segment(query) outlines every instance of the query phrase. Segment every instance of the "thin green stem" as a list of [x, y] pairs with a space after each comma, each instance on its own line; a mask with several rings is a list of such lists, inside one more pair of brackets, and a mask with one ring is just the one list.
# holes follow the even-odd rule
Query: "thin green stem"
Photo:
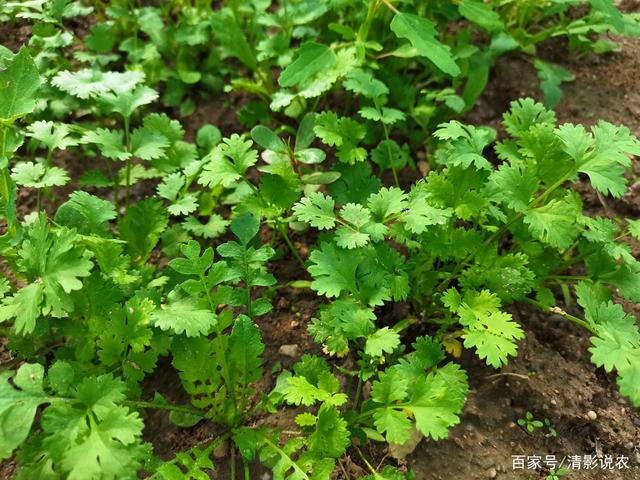
[[590, 331], [593, 334], [597, 336], [598, 332], [596, 328], [586, 321], [580, 318], [570, 314], [566, 312], [562, 309], [556, 306], [550, 307], [540, 302], [530, 298], [526, 298], [525, 301], [540, 308], [545, 312], [559, 315], [584, 328]]
[[201, 283], [211, 309], [214, 314], [216, 311], [216, 307], [214, 303], [212, 298], [210, 289], [207, 286], [206, 280], [204, 274], [200, 274], [200, 277]]
[[[9, 171], [8, 158], [6, 158], [7, 166], [0, 169], [0, 196], [5, 204], [5, 208], [7, 211], [9, 207], [10, 197], [11, 183]], [[7, 126], [0, 126], [0, 158], [4, 157], [6, 152], [6, 146]], [[7, 220], [9, 235], [14, 236], [16, 229], [13, 219], [8, 218], [7, 214]]]
[[251, 480], [250, 477], [250, 470], [248, 462], [243, 458], [244, 477], [244, 480]]
[[394, 164], [391, 151], [389, 134], [387, 126], [383, 122], [382, 124], [386, 141], [387, 151], [389, 164], [392, 170], [394, 180], [396, 187], [400, 188], [398, 176]]
[[367, 16], [365, 20], [361, 25], [358, 31], [357, 37], [357, 41], [361, 43], [366, 42], [372, 22], [379, 4], [379, 0], [370, 0], [368, 8]]
[[[130, 192], [131, 170], [131, 159], [130, 157], [126, 159], [125, 187], [125, 209], [128, 209], [129, 203]], [[130, 117], [124, 117], [125, 139], [126, 151], [129, 152], [131, 151], [130, 138]]]
[[375, 475], [377, 473], [375, 469], [367, 460], [361, 451], [357, 446], [354, 446], [354, 447], [362, 460], [370, 471], [371, 471], [371, 473]]
[[283, 223], [279, 223], [279, 230], [281, 235], [287, 244], [291, 252], [298, 262], [302, 268], [306, 270], [306, 266], [304, 261], [295, 247], [288, 234], [288, 226]]
[[[499, 238], [509, 229], [509, 227], [519, 220], [524, 217], [525, 213], [538, 205], [552, 193], [566, 182], [575, 172], [573, 170], [563, 176], [537, 198], [533, 199], [525, 209], [515, 215], [493, 234], [484, 241], [481, 246], [486, 247]], [[473, 259], [480, 247], [478, 247], [468, 254], [466, 258], [459, 263], [451, 274], [446, 278], [435, 288], [435, 292], [439, 292], [445, 289], [449, 285], [451, 281], [455, 279], [464, 267], [466, 263]]]
[[358, 375], [358, 381], [356, 387], [356, 391], [354, 397], [353, 405], [353, 409], [356, 410], [358, 406], [360, 399], [362, 388], [362, 379], [360, 375]]

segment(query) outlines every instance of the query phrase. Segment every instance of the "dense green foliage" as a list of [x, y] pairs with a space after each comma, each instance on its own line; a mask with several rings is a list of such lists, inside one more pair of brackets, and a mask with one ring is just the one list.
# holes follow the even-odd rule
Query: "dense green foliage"
[[[617, 47], [601, 34], [640, 35], [639, 17], [619, 12], [611, 0], [484, 1], [227, 0], [214, 9], [211, 1], [170, 1], [141, 8], [126, 2], [37, 1], [3, 3], [0, 21], [32, 25], [28, 45], [14, 51], [0, 46], [0, 225], [0, 322], [13, 360], [0, 367], [0, 459], [16, 457], [19, 479], [210, 478], [213, 451], [222, 441], [231, 443], [231, 473], [236, 478], [236, 451], [246, 470], [256, 460], [272, 470], [275, 480], [325, 480], [344, 466], [341, 459], [353, 449], [368, 470], [367, 480], [402, 480], [413, 476], [390, 465], [376, 470], [358, 448], [367, 441], [401, 444], [418, 435], [441, 440], [458, 421], [468, 391], [467, 374], [455, 360], [466, 347], [496, 370], [506, 365], [526, 333], [504, 306], [524, 301], [585, 328], [590, 336], [593, 364], [616, 374], [620, 392], [640, 407], [640, 332], [635, 318], [623, 311], [622, 300], [640, 302], [640, 266], [627, 240], [640, 240], [640, 220], [587, 215], [575, 185], [587, 184], [601, 196], [621, 197], [627, 190], [632, 157], [640, 154], [640, 143], [625, 127], [601, 121], [591, 128], [557, 122], [553, 110], [571, 73], [535, 56], [538, 43], [562, 36], [574, 52], [605, 53]], [[307, 288], [318, 295], [318, 308], [307, 329], [327, 356], [304, 354], [290, 370], [265, 371], [261, 324], [282, 289]], [[460, 123], [485, 88], [496, 59], [511, 51], [526, 56], [538, 70], [543, 104], [529, 98], [513, 101], [499, 130]], [[142, 437], [147, 410], [166, 410], [172, 423], [185, 428], [207, 420], [218, 426], [221, 435], [163, 462]], [[237, 111], [237, 131], [223, 133], [211, 123], [187, 133], [178, 118], [191, 116], [199, 104], [216, 97], [243, 102]], [[190, 404], [172, 402], [147, 387], [163, 356], [179, 378]], [[294, 431], [281, 431], [256, 420], [285, 407], [296, 409]], [[289, 256], [300, 262], [298, 281], [285, 283], [271, 272]], [[410, 314], [394, 324], [383, 312], [394, 301], [408, 304]], [[300, 243], [308, 244], [308, 258], [297, 250]]]

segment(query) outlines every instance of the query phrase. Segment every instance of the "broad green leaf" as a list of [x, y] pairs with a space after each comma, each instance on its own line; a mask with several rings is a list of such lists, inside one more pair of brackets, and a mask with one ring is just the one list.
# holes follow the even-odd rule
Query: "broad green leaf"
[[[6, 65], [6, 68], [0, 69], [0, 124], [8, 125], [12, 123], [17, 119], [30, 113], [34, 110], [36, 103], [36, 94], [40, 86], [41, 80], [38, 71], [38, 69], [26, 48], [22, 48]], [[3, 153], [4, 152], [0, 152], [0, 157]]]
[[266, 127], [261, 125], [258, 125], [251, 130], [251, 137], [257, 144], [266, 149], [280, 153], [286, 153], [287, 149], [284, 143], [273, 131]]
[[464, 0], [460, 3], [459, 8], [460, 14], [470, 21], [476, 24], [491, 33], [502, 30], [505, 27], [499, 14], [493, 11], [490, 5], [480, 0]]
[[331, 67], [336, 63], [337, 58], [333, 50], [326, 46], [313, 42], [307, 42], [298, 49], [296, 59], [282, 71], [278, 79], [278, 83], [283, 87], [291, 87], [301, 83], [318, 73]]
[[27, 439], [39, 405], [50, 401], [43, 388], [44, 369], [42, 365], [25, 363], [21, 365], [16, 373], [9, 371], [0, 373], [0, 460], [5, 460], [11, 457], [13, 450], [19, 446]]
[[249, 317], [242, 315], [236, 320], [229, 338], [229, 347], [228, 362], [231, 367], [230, 376], [231, 381], [236, 385], [245, 386], [258, 381], [262, 375], [262, 354], [265, 348], [262, 342], [260, 331]]
[[407, 39], [416, 50], [418, 54], [427, 58], [438, 68], [449, 75], [454, 77], [460, 74], [460, 69], [453, 58], [448, 47], [437, 40], [437, 32], [435, 28], [435, 24], [429, 20], [416, 15], [400, 12], [394, 16], [390, 25], [391, 29], [398, 37]]

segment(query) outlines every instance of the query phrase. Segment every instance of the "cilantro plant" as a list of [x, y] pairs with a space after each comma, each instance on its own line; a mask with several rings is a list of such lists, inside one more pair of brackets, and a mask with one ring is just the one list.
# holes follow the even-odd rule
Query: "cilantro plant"
[[[638, 35], [638, 15], [621, 13], [611, 1], [482, 2], [478, 1], [236, 1], [98, 2], [64, 1], [3, 2], [0, 20], [31, 23], [29, 43], [16, 51], [0, 46], [0, 327], [4, 362], [0, 367], [0, 460], [13, 459], [17, 478], [157, 479], [206, 478], [227, 467], [231, 478], [250, 478], [258, 462], [281, 480], [353, 479], [347, 460], [364, 469], [360, 480], [410, 480], [414, 474], [373, 458], [366, 444], [408, 445], [422, 438], [443, 439], [460, 420], [469, 388], [467, 374], [456, 360], [466, 347], [488, 366], [500, 369], [516, 356], [525, 331], [512, 304], [525, 303], [575, 324], [589, 334], [591, 361], [616, 377], [621, 394], [640, 407], [640, 332], [635, 318], [624, 310], [624, 301], [640, 302], [640, 266], [631, 245], [640, 238], [639, 220], [598, 214], [586, 208], [576, 186], [594, 191], [599, 199], [622, 197], [629, 189], [632, 157], [640, 155], [640, 143], [626, 127], [600, 121], [592, 127], [558, 123], [552, 109], [571, 73], [536, 57], [536, 44], [563, 35], [574, 50], [604, 52], [614, 47], [599, 34]], [[496, 58], [513, 50], [524, 54], [538, 70], [546, 106], [529, 98], [513, 102], [498, 131], [454, 119], [472, 108], [486, 86]], [[275, 365], [267, 325], [280, 329], [283, 292], [304, 288], [312, 306], [303, 326], [319, 348]], [[175, 429], [209, 422], [215, 435], [160, 459], [147, 428], [155, 421], [154, 410], [164, 412]], [[213, 96], [215, 101], [241, 102], [234, 127], [212, 125], [216, 118], [190, 116]], [[523, 427], [556, 429], [527, 415]], [[176, 377], [173, 391], [157, 379]], [[391, 314], [394, 304], [404, 304], [402, 315]], [[214, 450], [229, 452], [214, 462]], [[74, 19], [88, 16], [80, 28]]]

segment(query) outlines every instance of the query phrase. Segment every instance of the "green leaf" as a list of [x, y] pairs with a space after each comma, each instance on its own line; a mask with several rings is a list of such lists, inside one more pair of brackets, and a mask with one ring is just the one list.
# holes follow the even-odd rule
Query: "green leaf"
[[281, 87], [292, 87], [305, 81], [314, 75], [333, 66], [337, 60], [335, 53], [329, 47], [313, 42], [306, 42], [298, 49], [296, 60], [286, 67], [279, 76], [278, 82]]
[[118, 222], [118, 226], [121, 238], [128, 243], [128, 247], [132, 257], [136, 262], [141, 263], [145, 262], [156, 245], [168, 222], [166, 213], [161, 201], [156, 198], [149, 198], [139, 202], [128, 208], [126, 213], [122, 219]]
[[343, 83], [344, 88], [355, 93], [360, 94], [368, 98], [374, 99], [380, 97], [389, 93], [389, 89], [384, 83], [377, 79], [370, 73], [359, 69], [355, 69], [348, 74], [347, 78]]
[[261, 340], [261, 336], [260, 331], [249, 317], [242, 315], [236, 320], [229, 339], [229, 347], [228, 362], [231, 367], [230, 376], [231, 381], [236, 385], [245, 386], [258, 381], [262, 376], [262, 357], [265, 347]]
[[236, 16], [230, 8], [224, 8], [210, 14], [210, 20], [213, 33], [227, 54], [237, 58], [252, 71], [255, 71], [257, 67], [257, 61], [253, 52], [253, 48], [249, 43], [246, 37], [244, 30], [236, 19]]
[[545, 108], [543, 104], [537, 102], [531, 98], [525, 98], [514, 101], [510, 103], [510, 110], [503, 115], [503, 123], [508, 133], [515, 137], [522, 137], [533, 125], [555, 125], [556, 121], [556, 117], [554, 112]]
[[251, 130], [251, 137], [256, 143], [265, 149], [280, 153], [287, 153], [287, 148], [284, 143], [273, 131], [266, 127], [261, 125], [258, 125]]
[[312, 227], [320, 229], [330, 229], [334, 227], [336, 223], [336, 218], [334, 212], [335, 202], [331, 197], [327, 196], [320, 192], [313, 192], [293, 206], [292, 210], [298, 220], [309, 223]]
[[13, 450], [22, 444], [28, 437], [39, 405], [50, 400], [42, 388], [44, 372], [42, 365], [25, 363], [21, 365], [15, 375], [10, 371], [0, 372], [0, 460], [5, 460], [11, 457]]
[[87, 235], [93, 234], [100, 235], [105, 235], [108, 231], [106, 223], [107, 222], [116, 218], [116, 214], [114, 206], [111, 202], [107, 201], [83, 191], [75, 191], [69, 196], [69, 200], [60, 206], [57, 211], [55, 216], [55, 220], [57, 224], [70, 228], [74, 228], [80, 233]]
[[527, 166], [502, 164], [499, 168], [491, 173], [487, 190], [492, 200], [503, 203], [509, 208], [517, 211], [524, 210], [532, 200], [539, 187], [539, 182], [534, 173]]
[[460, 74], [460, 69], [454, 60], [448, 47], [440, 42], [436, 39], [437, 33], [434, 23], [424, 18], [412, 14], [404, 13], [397, 13], [392, 19], [390, 27], [397, 37], [407, 39], [416, 50], [418, 54], [427, 58], [438, 68], [449, 75], [454, 77]]
[[36, 103], [36, 94], [40, 86], [41, 80], [38, 71], [38, 69], [26, 48], [22, 48], [0, 71], [0, 124], [12, 124], [15, 120], [28, 114], [34, 110]]
[[12, 179], [19, 185], [32, 188], [41, 188], [65, 185], [69, 180], [67, 172], [59, 167], [53, 166], [47, 167], [41, 164], [32, 162], [17, 163], [12, 170], [11, 175]]
[[356, 280], [356, 271], [361, 260], [358, 255], [351, 255], [345, 250], [341, 250], [329, 243], [322, 243], [319, 249], [313, 251], [309, 257], [311, 264], [308, 268], [309, 273], [313, 276], [312, 288], [320, 294], [329, 297], [338, 297], [342, 291], [357, 291]]
[[247, 212], [233, 219], [231, 223], [231, 229], [232, 231], [240, 241], [242, 245], [247, 245], [258, 233], [260, 226], [260, 220], [251, 213]]
[[338, 380], [330, 371], [325, 361], [322, 358], [306, 355], [295, 366], [296, 375], [291, 377], [286, 380], [286, 385], [283, 391], [284, 398], [289, 404], [310, 406], [320, 402], [330, 405], [338, 406], [344, 404], [348, 399], [347, 395], [340, 392], [340, 384]]
[[209, 239], [216, 238], [223, 234], [230, 221], [224, 219], [223, 217], [217, 214], [213, 214], [208, 219], [207, 223], [203, 224], [194, 216], [190, 216], [186, 218], [182, 225], [188, 231], [197, 236]]
[[400, 344], [400, 338], [397, 332], [387, 327], [378, 330], [367, 338], [365, 346], [365, 354], [376, 357], [380, 357], [385, 353], [392, 353]]
[[130, 118], [134, 111], [140, 107], [151, 103], [158, 98], [158, 92], [148, 87], [139, 85], [132, 90], [126, 91], [118, 91], [114, 93], [109, 92], [101, 95], [101, 100], [109, 107], [112, 112], [118, 113], [126, 119]]
[[30, 282], [26, 292], [19, 291], [13, 298], [14, 311], [16, 315], [16, 328], [19, 332], [28, 333], [32, 331], [39, 312], [56, 317], [64, 317], [75, 308], [71, 292], [83, 288], [80, 278], [89, 276], [93, 263], [87, 259], [87, 253], [76, 245], [77, 236], [74, 232], [64, 228], [55, 233], [50, 230], [46, 218], [41, 214], [29, 227], [26, 237], [19, 252], [19, 267]]
[[495, 368], [499, 368], [507, 363], [508, 357], [516, 354], [517, 348], [515, 341], [524, 338], [524, 333], [520, 326], [512, 320], [511, 314], [499, 310], [500, 300], [497, 296], [487, 290], [476, 292], [472, 290], [465, 293], [463, 302], [454, 310], [459, 316], [459, 320], [464, 328], [463, 338], [465, 347], [475, 347], [479, 357]]
[[533, 64], [538, 71], [538, 77], [540, 81], [540, 87], [544, 96], [545, 104], [551, 108], [555, 108], [561, 99], [562, 94], [561, 83], [573, 81], [576, 77], [571, 72], [561, 66], [549, 63], [536, 59]]
[[137, 414], [129, 412], [128, 408], [118, 404], [124, 400], [125, 383], [114, 379], [110, 374], [97, 377], [87, 377], [72, 391], [73, 401], [55, 404], [47, 408], [43, 414], [42, 425], [45, 436], [45, 452], [51, 456], [64, 478], [74, 479], [97, 478], [129, 478], [135, 476], [143, 461], [150, 457], [149, 446], [141, 445], [140, 440], [144, 424]]
[[407, 229], [412, 232], [418, 234], [425, 232], [428, 226], [439, 225], [443, 225], [447, 223], [453, 212], [449, 209], [443, 209], [434, 207], [428, 204], [425, 193], [418, 190], [413, 190], [410, 195], [407, 210], [399, 217], [405, 224]]
[[146, 127], [142, 127], [135, 129], [131, 136], [131, 147], [133, 155], [143, 160], [152, 160], [164, 157], [166, 150], [170, 145], [168, 139], [164, 136]]
[[460, 14], [470, 21], [478, 25], [487, 31], [493, 33], [504, 29], [505, 27], [503, 22], [499, 14], [492, 10], [491, 5], [482, 2], [478, 0], [464, 0], [460, 3], [459, 8]]
[[188, 214], [196, 211], [198, 207], [198, 203], [196, 194], [188, 193], [167, 207], [167, 211], [172, 215], [176, 216], [180, 216]]
[[234, 134], [229, 138], [225, 138], [222, 144], [218, 145], [210, 154], [205, 157], [206, 162], [198, 181], [202, 185], [210, 187], [221, 185], [226, 188], [230, 187], [239, 180], [243, 178], [247, 170], [257, 162], [257, 152], [251, 148], [252, 144], [250, 140], [245, 141], [243, 137]]
[[328, 457], [333, 458], [339, 458], [343, 455], [350, 443], [350, 434], [345, 421], [335, 406], [325, 404], [320, 407], [317, 415], [317, 419], [315, 431], [309, 437], [308, 442], [309, 448], [312, 453], [320, 458]]
[[617, 369], [619, 387], [622, 394], [628, 396], [635, 406], [640, 406], [640, 333], [634, 317], [626, 314], [620, 305], [607, 302], [599, 305], [595, 311], [591, 310], [591, 320], [595, 323], [597, 334], [591, 338], [592, 347], [588, 350], [592, 353], [591, 359], [593, 363], [604, 368], [608, 372]]
[[[200, 480], [206, 480], [210, 478], [214, 471], [214, 465], [211, 459], [211, 455], [216, 445], [216, 442], [212, 442], [205, 448], [197, 446], [175, 454], [175, 458], [160, 465], [156, 471], [158, 476], [163, 480], [182, 480], [186, 478]], [[156, 479], [155, 475], [150, 478]]]
[[124, 145], [124, 132], [120, 130], [111, 130], [100, 128], [92, 131], [86, 131], [81, 138], [81, 143], [93, 143], [98, 145], [103, 156], [111, 159], [123, 161], [131, 157], [131, 153], [127, 152]]
[[51, 80], [52, 85], [72, 95], [81, 99], [87, 99], [91, 97], [100, 97], [112, 91], [116, 93], [124, 93], [130, 91], [144, 79], [144, 74], [140, 71], [133, 70], [121, 73], [119, 72], [103, 72], [99, 70], [84, 69], [76, 72], [62, 71], [56, 74]]
[[74, 146], [78, 144], [79, 140], [69, 136], [70, 128], [67, 124], [57, 122], [45, 121], [37, 121], [30, 124], [27, 128], [30, 136], [40, 142], [47, 147], [48, 150], [60, 149], [63, 150], [70, 146]]
[[351, 164], [362, 161], [366, 158], [366, 151], [356, 145], [366, 136], [366, 129], [363, 125], [348, 117], [340, 117], [334, 112], [329, 111], [317, 114], [314, 130], [315, 134], [328, 146], [334, 146], [338, 147], [338, 156], [341, 162]]
[[190, 299], [183, 299], [162, 306], [151, 315], [151, 319], [155, 326], [165, 331], [170, 330], [176, 334], [180, 334], [184, 333], [187, 337], [193, 337], [201, 335], [206, 335], [217, 322], [215, 315], [209, 310], [197, 308]]
[[566, 248], [570, 246], [579, 233], [579, 229], [576, 226], [578, 216], [582, 213], [577, 199], [569, 194], [561, 199], [553, 199], [543, 206], [525, 211], [524, 221], [528, 226], [530, 232], [535, 238], [556, 248]]
[[411, 425], [408, 415], [411, 414], [415, 419], [417, 429], [423, 434], [437, 440], [446, 437], [448, 429], [459, 422], [459, 414], [463, 407], [467, 391], [466, 374], [456, 365], [450, 363], [425, 375], [408, 380], [400, 367], [392, 367], [380, 375], [380, 380], [373, 384], [371, 396], [374, 410], [374, 423], [379, 432], [384, 433], [388, 442], [402, 444], [409, 438]]
[[387, 125], [391, 125], [397, 122], [405, 119], [405, 114], [401, 111], [393, 108], [383, 107], [379, 110], [373, 107], [363, 107], [358, 112], [363, 118], [375, 121], [379, 121]]

